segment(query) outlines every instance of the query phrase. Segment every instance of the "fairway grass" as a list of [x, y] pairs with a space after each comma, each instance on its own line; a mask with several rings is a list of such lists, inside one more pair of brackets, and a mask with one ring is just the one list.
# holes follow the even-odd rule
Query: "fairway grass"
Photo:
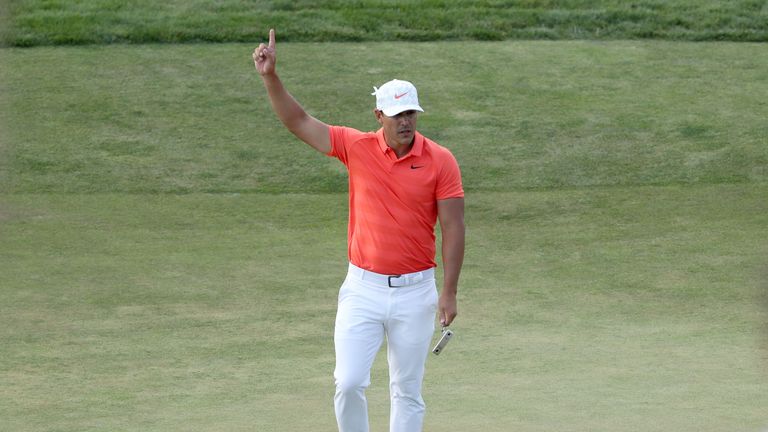
[[[418, 120], [422, 133], [451, 149], [460, 162], [467, 190], [488, 191], [596, 186], [768, 182], [768, 71], [768, 57], [765, 44], [638, 42], [491, 42], [356, 44], [280, 44], [278, 32], [279, 67], [285, 84], [310, 112], [326, 122], [370, 130], [378, 128], [373, 115], [372, 87], [394, 78], [412, 80], [418, 87], [425, 112]], [[342, 192], [347, 186], [346, 172], [336, 161], [305, 149], [275, 118], [250, 58], [254, 45], [219, 45], [70, 47], [4, 50], [10, 148], [6, 177], [0, 192], [13, 193], [154, 193], [227, 192], [312, 193]]]
[[[337, 290], [345, 271], [346, 194], [84, 195], [2, 195], [3, 219], [0, 230], [0, 284], [4, 298], [0, 306], [0, 416], [8, 430], [239, 431], [333, 430], [332, 333]], [[430, 357], [425, 394], [429, 407], [425, 431], [454, 430], [510, 431], [755, 431], [766, 426], [768, 363], [765, 302], [768, 223], [767, 185], [708, 185], [703, 186], [610, 188], [537, 192], [471, 193], [467, 196], [468, 252], [463, 274], [455, 342], [439, 357]], [[388, 405], [384, 355], [378, 356], [370, 396], [373, 431], [386, 430]]]
[[[281, 43], [278, 30], [279, 67], [286, 85], [310, 112], [326, 122], [373, 130], [371, 87], [395, 77], [415, 81], [426, 112], [419, 120], [420, 131], [452, 150], [462, 167], [466, 192], [468, 239], [455, 339], [440, 357], [430, 356], [425, 387], [428, 410], [425, 431], [638, 431], [760, 431], [768, 429], [768, 184], [768, 58], [765, 44], [640, 42]], [[339, 162], [315, 153], [289, 135], [272, 113], [249, 56], [255, 44], [196, 44], [0, 49], [0, 431], [333, 431], [333, 324], [337, 292], [346, 269], [346, 174]], [[385, 357], [378, 356], [370, 396], [372, 432], [386, 431], [388, 406]]]

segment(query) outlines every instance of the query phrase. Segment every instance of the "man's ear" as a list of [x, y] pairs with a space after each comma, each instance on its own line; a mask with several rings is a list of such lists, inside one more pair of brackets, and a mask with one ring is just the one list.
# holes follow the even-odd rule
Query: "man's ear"
[[379, 124], [383, 126], [382, 118], [383, 114], [383, 112], [377, 109], [374, 109], [373, 111], [376, 118]]

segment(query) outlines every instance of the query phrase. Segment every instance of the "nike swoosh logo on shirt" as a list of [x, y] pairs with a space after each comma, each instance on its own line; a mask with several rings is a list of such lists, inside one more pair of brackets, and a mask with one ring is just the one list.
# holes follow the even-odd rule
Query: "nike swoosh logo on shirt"
[[396, 94], [394, 96], [395, 99], [399, 99], [403, 97], [404, 96], [410, 92], [404, 92], [406, 93], [398, 94], [400, 95]]
[[425, 167], [423, 166], [425, 165], [416, 166], [412, 164], [410, 168], [413, 169], [417, 169]]

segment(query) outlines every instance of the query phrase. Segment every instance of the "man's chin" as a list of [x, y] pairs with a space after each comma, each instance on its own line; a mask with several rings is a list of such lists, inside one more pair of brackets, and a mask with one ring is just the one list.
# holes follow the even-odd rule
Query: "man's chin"
[[397, 135], [401, 143], [406, 143], [410, 144], [413, 141], [414, 137], [414, 133], [412, 132], [406, 132], [402, 133], [398, 133]]

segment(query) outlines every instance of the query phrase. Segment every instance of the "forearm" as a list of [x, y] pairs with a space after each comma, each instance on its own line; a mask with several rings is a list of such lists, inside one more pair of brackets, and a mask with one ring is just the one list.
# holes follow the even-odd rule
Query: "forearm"
[[325, 155], [330, 152], [331, 148], [328, 126], [306, 113], [302, 106], [287, 91], [276, 73], [273, 72], [261, 75], [274, 111], [286, 128], [298, 138]]
[[276, 73], [272, 73], [267, 75], [262, 75], [262, 79], [274, 111], [283, 124], [293, 133], [298, 135], [300, 131], [299, 126], [308, 116], [303, 108], [284, 87], [282, 82]]
[[455, 296], [457, 294], [459, 277], [463, 263], [465, 244], [465, 228], [463, 223], [455, 223], [457, 224], [442, 228], [442, 250], [443, 272], [443, 294]]

